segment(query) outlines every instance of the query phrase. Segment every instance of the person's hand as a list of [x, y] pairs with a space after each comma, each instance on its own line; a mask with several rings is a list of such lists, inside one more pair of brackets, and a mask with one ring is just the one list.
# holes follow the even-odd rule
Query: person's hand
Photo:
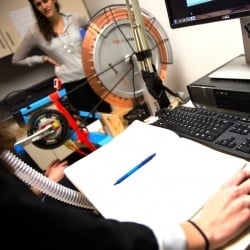
[[68, 162], [67, 161], [63, 161], [61, 162], [60, 160], [56, 159], [57, 160], [53, 160], [48, 166], [45, 172], [45, 176], [46, 176], [50, 179], [55, 181], [58, 182], [63, 178], [65, 174], [64, 173], [64, 168], [68, 166]]
[[45, 55], [44, 57], [43, 55], [43, 61], [46, 62], [47, 62], [55, 66], [59, 66], [57, 67], [61, 66], [59, 63], [50, 57]]
[[[220, 188], [220, 190], [211, 197], [209, 199], [203, 208], [201, 212], [200, 217], [195, 220], [194, 221], [206, 235], [210, 243], [210, 249], [215, 249], [224, 245], [245, 230], [250, 226], [250, 171], [246, 170], [240, 170], [226, 183]], [[185, 226], [192, 227], [192, 225]]]

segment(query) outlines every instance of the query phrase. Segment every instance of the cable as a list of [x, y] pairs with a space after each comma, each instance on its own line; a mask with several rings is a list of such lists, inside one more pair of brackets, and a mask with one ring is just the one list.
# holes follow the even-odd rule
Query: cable
[[52, 180], [51, 180], [28, 165], [15, 155], [11, 152], [6, 150], [2, 153], [1, 158], [9, 164], [13, 169], [16, 176], [27, 184], [38, 189], [43, 193], [51, 197], [63, 202], [76, 206], [84, 208], [89, 209], [95, 210], [95, 208], [91, 202], [81, 193], [72, 189], [66, 187]]

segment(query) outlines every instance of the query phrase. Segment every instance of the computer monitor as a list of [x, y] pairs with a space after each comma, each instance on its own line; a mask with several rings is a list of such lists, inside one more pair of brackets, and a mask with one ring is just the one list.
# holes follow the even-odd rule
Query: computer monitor
[[245, 79], [250, 80], [250, 0], [165, 0], [170, 26], [172, 29], [207, 23], [219, 21], [224, 21], [236, 18], [240, 18], [240, 22], [242, 34], [243, 43], [244, 47], [244, 54], [224, 65], [210, 75], [210, 77], [215, 78], [238, 79]]

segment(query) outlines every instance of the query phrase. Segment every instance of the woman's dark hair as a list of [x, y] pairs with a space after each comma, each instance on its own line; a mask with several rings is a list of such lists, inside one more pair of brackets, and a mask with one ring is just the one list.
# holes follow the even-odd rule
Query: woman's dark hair
[[[43, 35], [45, 39], [45, 40], [50, 42], [53, 37], [57, 37], [57, 35], [54, 31], [52, 25], [46, 17], [44, 16], [39, 12], [34, 4], [34, 0], [29, 0], [30, 3], [35, 16], [37, 21], [38, 26], [40, 31]], [[58, 12], [60, 12], [60, 6], [58, 2], [55, 2], [55, 7]]]

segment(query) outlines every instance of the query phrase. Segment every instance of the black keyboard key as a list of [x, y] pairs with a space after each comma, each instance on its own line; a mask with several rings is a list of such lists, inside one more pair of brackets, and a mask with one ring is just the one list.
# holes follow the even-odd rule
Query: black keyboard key
[[166, 109], [162, 109], [155, 114], [160, 118], [151, 125], [153, 125], [172, 130], [181, 136], [201, 143], [210, 147], [245, 159], [250, 160], [250, 115], [241, 116], [243, 115], [236, 115], [228, 113], [212, 111], [205, 109], [194, 107], [187, 107], [181, 106], [172, 110]]

